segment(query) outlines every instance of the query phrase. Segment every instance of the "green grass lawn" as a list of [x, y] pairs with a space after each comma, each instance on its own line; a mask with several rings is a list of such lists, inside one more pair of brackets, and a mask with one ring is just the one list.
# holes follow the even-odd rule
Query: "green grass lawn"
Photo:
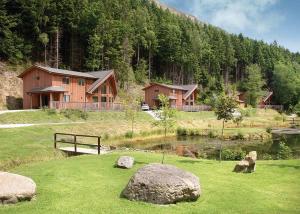
[[[162, 159], [160, 154], [144, 153], [116, 153], [100, 156], [83, 156], [70, 158], [62, 160], [54, 160], [24, 165], [16, 168], [12, 171], [30, 177], [37, 183], [37, 200], [30, 202], [23, 202], [17, 205], [0, 207], [0, 213], [6, 214], [15, 213], [26, 213], [30, 214], [37, 213], [153, 213], [231, 213], [299, 213], [300, 209], [300, 160], [278, 161], [258, 161], [256, 173], [249, 174], [236, 174], [232, 172], [235, 162], [222, 162], [182, 158], [175, 156], [166, 156], [166, 163], [190, 171], [199, 177], [203, 193], [198, 201], [189, 203], [180, 203], [175, 205], [165, 206], [154, 205], [140, 202], [132, 202], [120, 197], [120, 194], [134, 172], [147, 163], [158, 162]], [[134, 168], [129, 170], [118, 169], [113, 167], [115, 160], [121, 155], [134, 155], [136, 162]]]

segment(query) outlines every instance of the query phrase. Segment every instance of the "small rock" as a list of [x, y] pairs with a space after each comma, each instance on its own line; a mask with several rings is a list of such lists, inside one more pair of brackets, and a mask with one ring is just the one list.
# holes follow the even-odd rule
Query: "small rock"
[[4, 172], [0, 172], [0, 204], [12, 204], [25, 200], [30, 200], [35, 196], [36, 192], [36, 186], [35, 182], [31, 179], [30, 178], [15, 174]]
[[129, 156], [122, 156], [117, 160], [116, 165], [119, 168], [129, 169], [133, 167], [134, 162], [134, 158]]
[[193, 201], [197, 200], [201, 193], [199, 178], [193, 174], [180, 169], [176, 167], [171, 165], [155, 164], [149, 164], [138, 170], [135, 174], [130, 180], [127, 186], [123, 191], [123, 195], [130, 200], [142, 201], [157, 204], [170, 204], [185, 201]]

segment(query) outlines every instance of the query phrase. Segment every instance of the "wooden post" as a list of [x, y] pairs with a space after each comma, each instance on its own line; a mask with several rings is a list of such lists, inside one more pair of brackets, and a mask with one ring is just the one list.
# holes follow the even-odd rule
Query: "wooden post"
[[57, 142], [56, 144], [57, 136], [55, 132], [54, 137], [54, 147], [56, 150], [57, 146]]
[[53, 102], [53, 93], [50, 93], [50, 102], [49, 107], [50, 109], [53, 108], [53, 104], [52, 106]]
[[74, 135], [74, 150], [76, 154], [77, 152], [77, 142], [76, 135]]
[[32, 101], [32, 92], [30, 95], [30, 108], [32, 109], [33, 108]]
[[42, 105], [42, 94], [40, 94], [40, 108], [44, 107]]
[[98, 155], [100, 155], [100, 146], [101, 148], [100, 143], [100, 137], [98, 137]]

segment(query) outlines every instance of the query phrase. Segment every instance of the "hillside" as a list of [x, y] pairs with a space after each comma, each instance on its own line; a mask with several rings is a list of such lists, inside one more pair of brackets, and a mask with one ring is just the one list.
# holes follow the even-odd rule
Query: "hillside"
[[[269, 44], [239, 35], [230, 34], [219, 28], [197, 21], [195, 17], [184, 14], [155, 0], [101, 0], [95, 1], [89, 0], [79, 1], [75, 0], [59, 1], [50, 0], [46, 2], [37, 0], [29, 1], [23, 1], [5, 0], [0, 2], [0, 36], [1, 40], [0, 49], [0, 60], [7, 61], [12, 64], [21, 64], [28, 61], [41, 63], [50, 66], [82, 71], [91, 71], [105, 69], [115, 69], [120, 88], [124, 88], [133, 83], [143, 84], [149, 80], [184, 84], [197, 83], [203, 88], [199, 102], [208, 104], [212, 102], [211, 98], [225, 91], [235, 89], [251, 93], [250, 86], [257, 89], [254, 94], [258, 96], [267, 90], [274, 90], [273, 104], [283, 104], [286, 108], [296, 105], [300, 100], [300, 55], [289, 51], [276, 42]], [[248, 82], [252, 79], [258, 79], [261, 84], [255, 87]], [[290, 94], [289, 98], [283, 94]], [[253, 68], [258, 71], [253, 72]]]
[[0, 63], [0, 110], [3, 109], [16, 109], [22, 107], [20, 97], [21, 99], [23, 95], [22, 88], [22, 80], [17, 77], [18, 73], [17, 70], [20, 70], [17, 68], [9, 68], [5, 63], [1, 62]]

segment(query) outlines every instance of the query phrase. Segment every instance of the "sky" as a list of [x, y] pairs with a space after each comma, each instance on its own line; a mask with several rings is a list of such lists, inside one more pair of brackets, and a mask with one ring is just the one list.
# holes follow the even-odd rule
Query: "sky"
[[163, 3], [180, 11], [196, 16], [199, 20], [219, 27], [231, 33], [242, 34], [251, 38], [264, 41], [270, 43], [275, 40], [282, 46], [293, 52], [300, 52], [300, 0], [159, 0]]

